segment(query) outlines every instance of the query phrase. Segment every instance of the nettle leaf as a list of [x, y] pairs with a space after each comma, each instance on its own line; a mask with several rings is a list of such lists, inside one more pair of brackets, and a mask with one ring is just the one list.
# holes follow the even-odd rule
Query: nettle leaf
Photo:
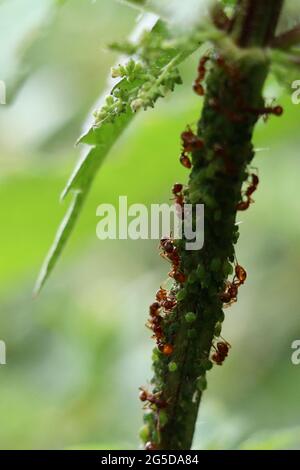
[[79, 138], [78, 143], [88, 146], [76, 167], [61, 196], [63, 200], [70, 192], [74, 192], [73, 200], [63, 221], [57, 232], [54, 242], [44, 263], [35, 288], [36, 293], [40, 290], [53, 268], [73, 229], [88, 192], [100, 166], [111, 148], [139, 110], [153, 107], [158, 99], [167, 95], [181, 82], [178, 66], [186, 57], [197, 49], [206, 40], [221, 35], [212, 26], [204, 31], [194, 31], [182, 37], [172, 37], [165, 23], [157, 19], [153, 28], [140, 36], [139, 40], [133, 43], [113, 44], [112, 48], [121, 52], [129, 52], [132, 56], [124, 65], [120, 64], [112, 69], [112, 77], [119, 80], [114, 86], [101, 107], [94, 112], [94, 122], [84, 134]]
[[69, 236], [72, 231], [80, 212], [85, 198], [88, 191], [82, 192], [77, 191], [74, 195], [72, 202], [68, 210], [57, 231], [55, 238], [47, 256], [40, 271], [39, 275], [34, 288], [34, 295], [38, 294], [57, 261], [57, 260], [60, 255]]

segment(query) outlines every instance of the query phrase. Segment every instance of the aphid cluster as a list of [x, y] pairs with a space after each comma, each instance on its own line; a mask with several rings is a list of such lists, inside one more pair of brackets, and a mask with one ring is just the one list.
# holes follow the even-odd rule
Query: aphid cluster
[[221, 300], [225, 305], [225, 307], [228, 307], [234, 303], [237, 302], [238, 291], [241, 285], [245, 283], [247, 276], [247, 274], [244, 268], [237, 263], [235, 266], [235, 273], [234, 277], [232, 281], [227, 281], [226, 283], [225, 290], [220, 294], [220, 298]]
[[227, 341], [223, 340], [224, 341], [218, 341], [216, 345], [217, 346], [213, 345], [215, 352], [212, 354], [211, 359], [218, 365], [222, 365], [224, 361], [228, 355], [229, 350], [231, 346]]
[[188, 154], [201, 149], [203, 148], [204, 144], [203, 140], [193, 133], [193, 131], [188, 127], [189, 128], [185, 131], [181, 133], [182, 149], [182, 151], [180, 157], [180, 163], [186, 168], [190, 169], [192, 165], [190, 158]]
[[250, 204], [254, 202], [251, 196], [253, 195], [253, 194], [257, 189], [259, 182], [259, 178], [257, 174], [256, 173], [252, 173], [249, 177], [248, 179], [249, 183], [247, 189], [243, 192], [241, 201], [237, 204], [237, 210], [240, 211], [244, 211], [248, 209], [250, 205]]

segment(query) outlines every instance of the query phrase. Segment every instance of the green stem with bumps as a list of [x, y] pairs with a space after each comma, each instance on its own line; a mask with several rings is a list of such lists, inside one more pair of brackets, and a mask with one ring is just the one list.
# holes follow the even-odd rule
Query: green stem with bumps
[[224, 316], [223, 305], [220, 296], [228, 276], [231, 272], [235, 254], [234, 246], [238, 238], [238, 228], [236, 222], [236, 207], [241, 198], [242, 185], [248, 177], [247, 168], [254, 156], [252, 141], [253, 130], [258, 116], [246, 110], [264, 107], [262, 91], [269, 69], [269, 63], [265, 48], [273, 39], [283, 0], [239, 0], [230, 34], [236, 44], [242, 48], [236, 56], [230, 52], [217, 48], [224, 61], [214, 61], [208, 79], [203, 111], [198, 126], [198, 135], [205, 143], [204, 148], [193, 154], [193, 165], [186, 194], [186, 202], [194, 204], [205, 203], [205, 244], [201, 251], [185, 251], [185, 240], [181, 240], [177, 245], [181, 260], [181, 267], [187, 278], [184, 285], [176, 288], [178, 307], [164, 317], [163, 328], [167, 343], [173, 343], [174, 351], [171, 356], [165, 356], [155, 348], [153, 358], [154, 376], [152, 380], [153, 392], [158, 392], [167, 405], [159, 409], [153, 406], [145, 413], [144, 420], [143, 438], [157, 449], [174, 450], [190, 449], [202, 393], [206, 387], [206, 372], [211, 368], [210, 353], [215, 337], [219, 337]]

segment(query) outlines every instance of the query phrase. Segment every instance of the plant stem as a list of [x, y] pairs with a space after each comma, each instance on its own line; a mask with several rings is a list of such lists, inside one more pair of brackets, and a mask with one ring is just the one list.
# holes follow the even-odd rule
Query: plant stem
[[186, 194], [186, 202], [194, 204], [205, 203], [205, 244], [201, 251], [186, 251], [184, 239], [177, 243], [181, 261], [181, 267], [187, 277], [186, 283], [177, 290], [178, 306], [174, 311], [166, 315], [163, 325], [166, 340], [174, 346], [174, 353], [169, 357], [155, 349], [153, 358], [154, 376], [153, 380], [154, 392], [159, 392], [168, 405], [160, 409], [153, 407], [145, 415], [147, 440], [153, 443], [156, 448], [165, 450], [190, 449], [192, 442], [198, 410], [203, 391], [206, 387], [206, 372], [211, 368], [210, 353], [214, 339], [220, 335], [221, 325], [224, 319], [223, 305], [220, 296], [235, 259], [235, 244], [238, 238], [238, 227], [236, 223], [236, 207], [241, 198], [242, 183], [248, 178], [247, 168], [253, 157], [252, 134], [258, 115], [244, 110], [264, 107], [262, 91], [269, 68], [269, 63], [263, 49], [273, 38], [283, 0], [239, 0], [230, 35], [241, 48], [260, 47], [261, 54], [253, 55], [249, 49], [235, 59], [218, 50], [224, 60], [218, 63], [214, 60], [208, 80], [202, 116], [198, 124], [198, 136], [205, 141], [204, 149], [193, 153], [193, 165]]

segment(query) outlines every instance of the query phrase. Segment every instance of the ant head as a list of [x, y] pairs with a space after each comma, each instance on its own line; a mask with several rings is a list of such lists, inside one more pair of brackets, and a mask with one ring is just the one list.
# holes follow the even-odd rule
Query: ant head
[[182, 190], [183, 189], [183, 185], [179, 183], [175, 183], [172, 188], [172, 193], [175, 195], [179, 194]]
[[228, 353], [228, 348], [229, 350], [228, 344], [224, 342], [218, 342], [217, 344], [217, 348], [220, 353]]
[[145, 391], [142, 387], [140, 388], [139, 399], [142, 401], [146, 401], [147, 399], [147, 394], [146, 389]]
[[273, 109], [273, 114], [277, 116], [281, 116], [283, 114], [283, 110], [282, 106], [278, 106], [280, 105], [276, 106]]

